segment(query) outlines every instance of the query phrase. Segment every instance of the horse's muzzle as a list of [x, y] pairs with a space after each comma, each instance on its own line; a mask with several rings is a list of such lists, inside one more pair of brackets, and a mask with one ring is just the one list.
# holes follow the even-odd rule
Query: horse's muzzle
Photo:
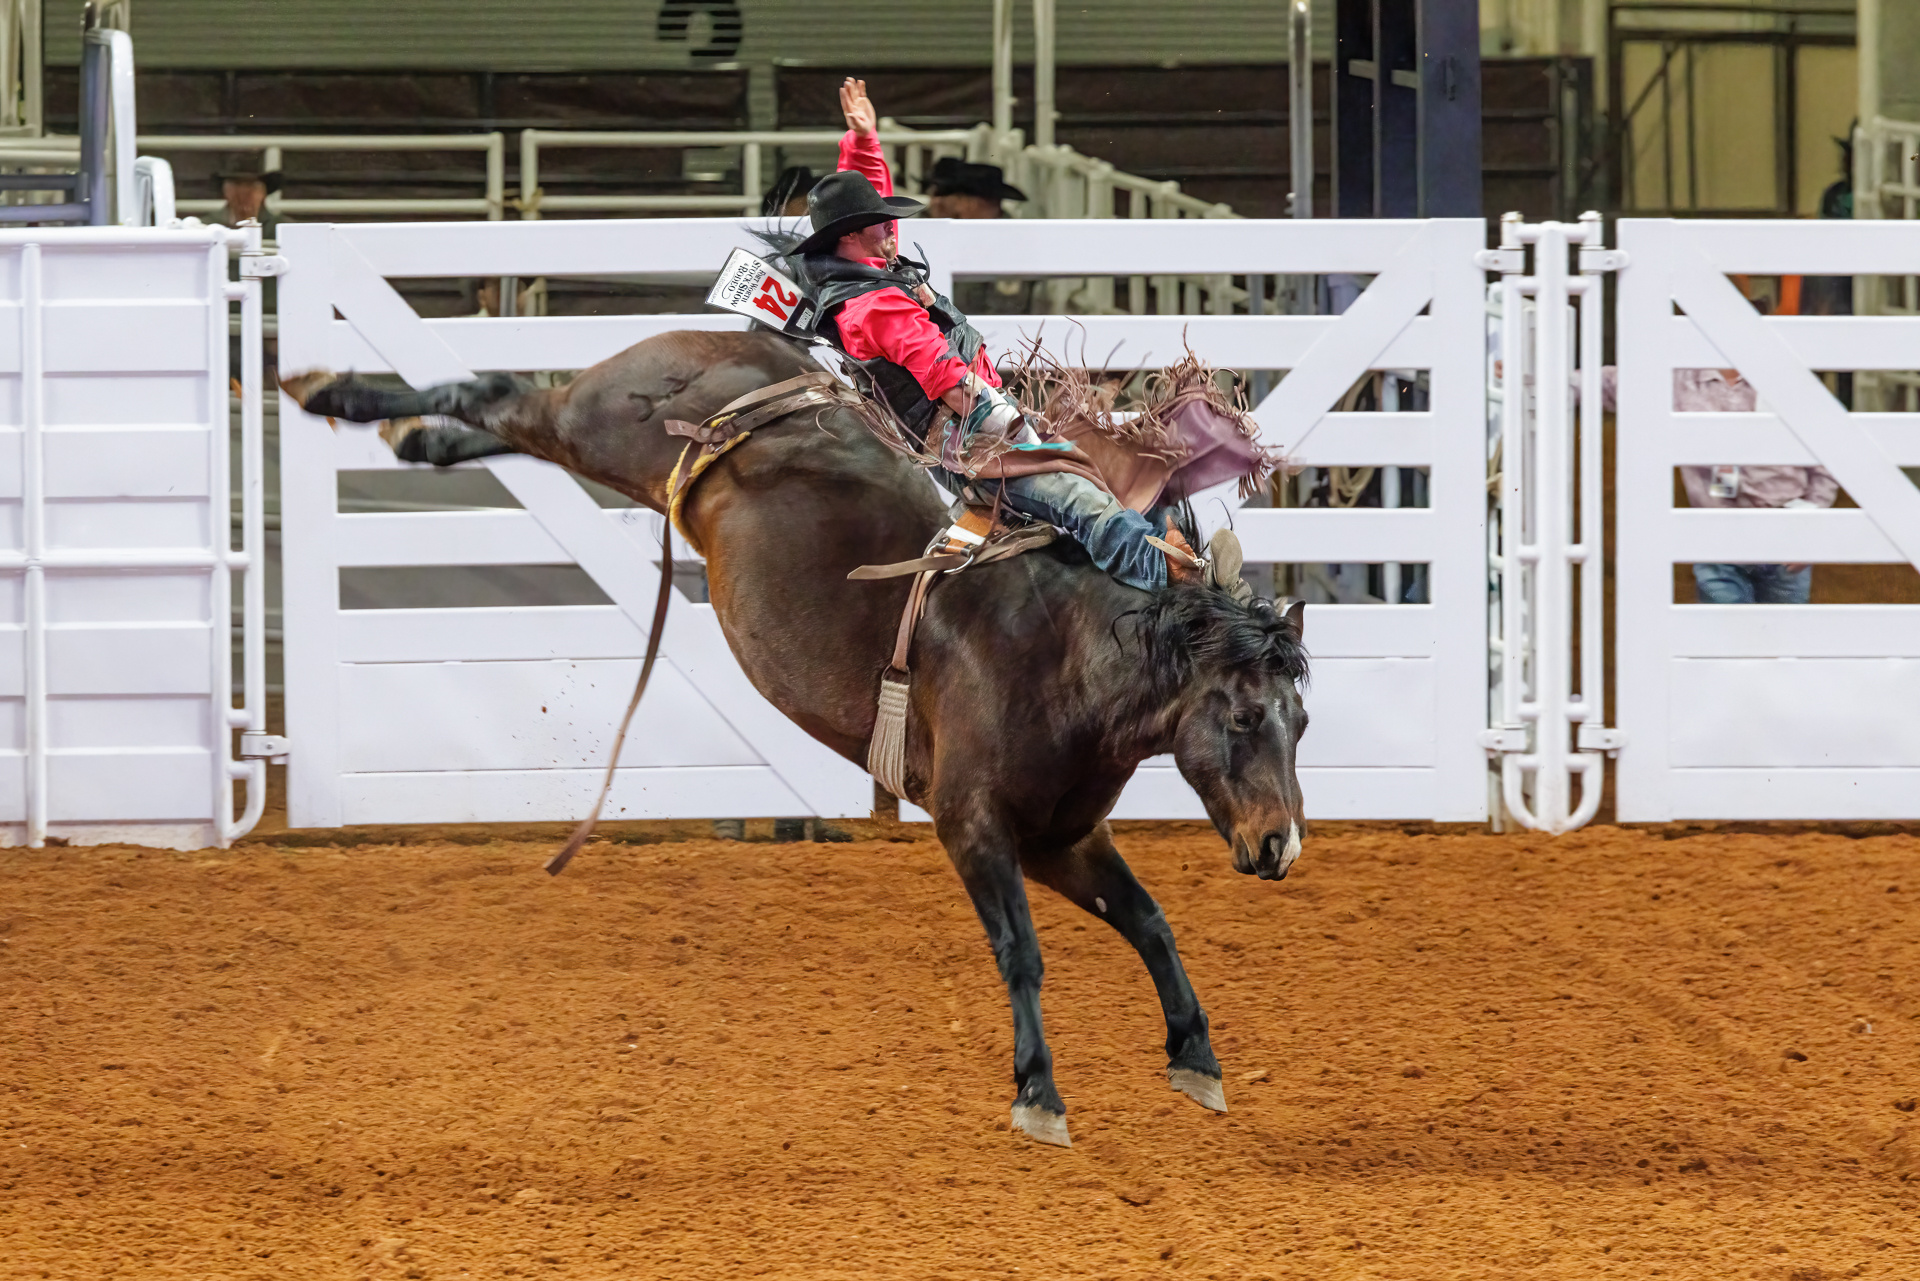
[[[1255, 872], [1262, 880], [1283, 880], [1301, 852], [1302, 842], [1297, 821], [1290, 819], [1285, 833], [1270, 830], [1261, 838], [1257, 857], [1253, 858], [1250, 866], [1238, 870]], [[1239, 841], [1236, 845], [1236, 866], [1239, 861], [1239, 851], [1244, 843]]]

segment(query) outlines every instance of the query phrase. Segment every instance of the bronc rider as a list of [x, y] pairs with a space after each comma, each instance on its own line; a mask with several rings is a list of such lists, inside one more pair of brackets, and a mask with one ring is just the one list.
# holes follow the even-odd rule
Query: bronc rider
[[1009, 443], [1015, 448], [1044, 449], [1021, 408], [1001, 390], [1001, 379], [982, 347], [982, 337], [948, 299], [932, 292], [919, 265], [899, 258], [896, 220], [924, 212], [922, 201], [895, 195], [890, 170], [876, 134], [877, 116], [862, 81], [849, 78], [839, 90], [848, 129], [840, 144], [839, 171], [820, 179], [807, 196], [811, 233], [788, 255], [822, 307], [818, 332], [865, 368], [888, 407], [950, 474], [944, 478], [955, 491], [967, 484], [991, 502], [995, 497], [1019, 513], [1062, 527], [1084, 547], [1096, 565], [1123, 583], [1152, 592], [1172, 581], [1203, 581], [1243, 596], [1240, 544], [1230, 529], [1215, 534], [1202, 560], [1168, 519], [1164, 530], [1083, 476], [1058, 470], [997, 480], [966, 477], [966, 458], [983, 445]]

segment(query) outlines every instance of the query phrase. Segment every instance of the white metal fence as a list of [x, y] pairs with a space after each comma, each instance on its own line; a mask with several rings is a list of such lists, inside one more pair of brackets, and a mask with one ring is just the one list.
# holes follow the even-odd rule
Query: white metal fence
[[[1674, 568], [1697, 563], [1920, 563], [1920, 492], [1899, 468], [1920, 465], [1920, 414], [1847, 412], [1815, 371], [1911, 369], [1920, 346], [1920, 317], [1766, 317], [1755, 312], [1727, 274], [1920, 275], [1920, 222], [1696, 222], [1622, 220], [1618, 237], [1629, 264], [1621, 274], [1617, 327], [1619, 394], [1616, 500], [1618, 625], [1615, 655], [1619, 725], [1629, 738], [1619, 760], [1618, 801], [1621, 819], [1653, 821], [1682, 818], [1913, 818], [1920, 806], [1920, 606], [1899, 604], [1705, 605], [1675, 602]], [[1675, 469], [1688, 466], [1817, 464], [1829, 470], [1858, 509], [1690, 509], [1674, 506]], [[1685, 413], [1673, 409], [1675, 370], [1734, 366], [1756, 388], [1762, 408], [1753, 414]]]
[[[1431, 507], [1389, 511], [1234, 509], [1230, 494], [1200, 502], [1204, 520], [1234, 519], [1253, 560], [1431, 563], [1433, 605], [1325, 607], [1309, 621], [1316, 728], [1303, 747], [1302, 780], [1318, 816], [1471, 819], [1485, 815], [1482, 687], [1448, 673], [1478, 671], [1486, 652], [1482, 584], [1484, 517], [1478, 221], [1340, 223], [962, 222], [928, 225], [924, 242], [945, 287], [952, 274], [1306, 272], [1378, 273], [1373, 285], [1345, 316], [987, 318], [987, 339], [1001, 350], [1032, 334], [1119, 367], [1158, 367], [1192, 347], [1219, 365], [1292, 370], [1257, 411], [1271, 439], [1304, 463], [1373, 463], [1432, 468]], [[514, 457], [485, 464], [525, 510], [342, 514], [337, 497], [341, 472], [401, 467], [369, 430], [334, 430], [282, 402], [282, 464], [290, 820], [295, 824], [572, 818], [588, 801], [640, 651], [654, 588], [652, 517], [598, 507], [570, 477], [550, 466]], [[281, 243], [295, 270], [280, 286], [282, 364], [393, 372], [420, 386], [491, 369], [577, 369], [644, 338], [673, 328], [734, 328], [733, 318], [711, 315], [421, 320], [389, 286], [388, 276], [591, 275], [714, 270], [752, 225], [696, 220], [439, 226], [287, 226]], [[816, 745], [751, 690], [707, 606], [681, 601], [667, 630], [665, 677], [658, 677], [623, 760], [610, 811], [636, 817], [866, 813], [872, 794], [865, 773]], [[341, 610], [340, 572], [367, 566], [575, 563], [586, 569], [612, 606]], [[1419, 413], [1329, 414], [1357, 378], [1376, 367], [1429, 370], [1433, 407]], [[1199, 803], [1166, 761], [1143, 768], [1118, 810], [1124, 816], [1200, 816]]]
[[[244, 546], [234, 551], [229, 535], [228, 306], [242, 300], [258, 353], [258, 283], [229, 284], [226, 232], [74, 228], [0, 233], [0, 498], [10, 535], [1, 551], [0, 676], [0, 821], [7, 843], [42, 844], [50, 835], [83, 844], [116, 839], [183, 848], [226, 843], [257, 821], [265, 796], [263, 763], [234, 760], [234, 734], [262, 730], [261, 652], [255, 635], [244, 651], [246, 703], [233, 709], [229, 598], [237, 570], [248, 616], [259, 616], [259, 360], [248, 364], [254, 404], [243, 462]], [[248, 781], [247, 813], [234, 820], [235, 778]]]

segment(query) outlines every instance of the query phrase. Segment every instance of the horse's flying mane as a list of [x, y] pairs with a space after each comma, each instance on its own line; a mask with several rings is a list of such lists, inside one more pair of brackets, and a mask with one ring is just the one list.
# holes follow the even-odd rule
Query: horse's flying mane
[[1232, 671], [1254, 670], [1300, 683], [1309, 676], [1308, 655], [1297, 632], [1271, 600], [1255, 597], [1242, 604], [1221, 590], [1193, 584], [1173, 584], [1155, 593], [1148, 605], [1129, 614], [1151, 686], [1164, 691], [1183, 687], [1197, 666]]

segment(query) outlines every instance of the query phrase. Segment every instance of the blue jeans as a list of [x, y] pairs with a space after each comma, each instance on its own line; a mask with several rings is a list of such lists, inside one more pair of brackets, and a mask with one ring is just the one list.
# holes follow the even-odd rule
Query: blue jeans
[[[1063, 528], [1087, 551], [1096, 565], [1123, 584], [1152, 592], [1166, 586], [1169, 577], [1165, 555], [1146, 541], [1146, 535], [1164, 536], [1164, 522], [1158, 526], [1080, 476], [1067, 473], [1048, 473], [1003, 481], [973, 481], [973, 487], [991, 502], [995, 484], [1003, 485], [1006, 505], [1016, 511]], [[957, 489], [966, 482], [950, 473], [941, 478]]]
[[1811, 565], [1792, 569], [1780, 564], [1695, 564], [1693, 568], [1698, 603], [1719, 604], [1784, 603], [1805, 604], [1810, 598]]

